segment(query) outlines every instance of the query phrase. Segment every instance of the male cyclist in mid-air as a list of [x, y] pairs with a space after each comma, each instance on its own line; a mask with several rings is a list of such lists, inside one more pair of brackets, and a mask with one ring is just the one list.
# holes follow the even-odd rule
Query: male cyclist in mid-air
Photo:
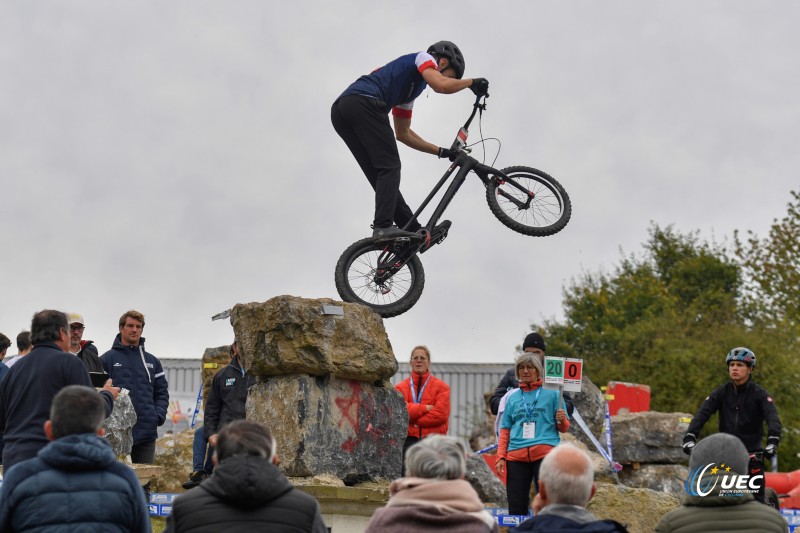
[[[704, 425], [712, 414], [719, 411], [719, 431], [737, 436], [751, 454], [749, 469], [751, 475], [764, 475], [764, 461], [758, 459], [758, 454], [763, 454], [763, 458], [768, 460], [776, 454], [781, 435], [782, 426], [772, 397], [769, 392], [754, 382], [751, 375], [756, 365], [756, 356], [749, 348], [739, 347], [730, 351], [726, 357], [730, 380], [713, 391], [708, 395], [691, 422], [684, 437], [682, 446], [685, 453], [690, 454]], [[755, 499], [764, 503], [765, 489], [763, 476]], [[767, 447], [762, 450], [764, 421], [768, 426]]]
[[[485, 78], [462, 79], [465, 67], [463, 55], [454, 42], [440, 41], [430, 46], [426, 52], [412, 53], [399, 57], [367, 75], [361, 76], [342, 93], [332, 105], [331, 118], [335, 130], [348, 146], [375, 191], [375, 212], [373, 224], [373, 238], [379, 241], [405, 237], [417, 238], [420, 225], [399, 191], [401, 164], [395, 138], [411, 148], [444, 158], [452, 155], [449, 149], [439, 147], [425, 140], [410, 128], [413, 102], [428, 85], [437, 93], [452, 94], [469, 87], [476, 95], [487, 95], [489, 83]], [[438, 232], [447, 231], [450, 221], [444, 221], [434, 229], [433, 240]], [[394, 132], [388, 120], [389, 110], [393, 114]], [[400, 229], [410, 222], [409, 231]]]

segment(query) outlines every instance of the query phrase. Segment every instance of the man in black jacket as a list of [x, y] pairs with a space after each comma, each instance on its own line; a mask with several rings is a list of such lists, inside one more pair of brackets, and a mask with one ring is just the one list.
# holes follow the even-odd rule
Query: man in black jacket
[[[497, 415], [501, 400], [506, 393], [511, 390], [519, 387], [519, 383], [516, 377], [516, 368], [510, 368], [501, 379], [495, 391], [490, 399], [490, 409], [493, 415]], [[523, 352], [527, 352], [534, 353], [538, 355], [543, 366], [546, 347], [543, 337], [538, 332], [532, 332], [525, 337], [523, 344]], [[563, 398], [567, 408], [567, 414], [571, 417], [574, 409], [574, 405], [571, 396], [568, 394], [564, 393]]]
[[225, 426], [218, 435], [215, 459], [216, 466], [213, 475], [199, 486], [178, 497], [173, 503], [172, 512], [168, 518], [166, 532], [188, 533], [252, 531], [325, 533], [327, 530], [321, 516], [319, 505], [313, 497], [294, 488], [279, 469], [275, 441], [268, 428], [252, 420], [236, 420]]
[[210, 458], [216, 445], [218, 431], [232, 421], [245, 418], [245, 406], [249, 390], [256, 381], [255, 377], [247, 373], [241, 366], [238, 359], [239, 350], [236, 339], [230, 347], [230, 364], [218, 371], [213, 378], [204, 410], [204, 426], [196, 429], [193, 448], [193, 471], [188, 480], [182, 484], [183, 488], [190, 489], [198, 485], [206, 478], [210, 476], [213, 467], [208, 460], [204, 462], [207, 453]]
[[[730, 351], [726, 357], [730, 380], [716, 389], [708, 395], [690, 424], [683, 440], [683, 449], [687, 455], [691, 453], [705, 424], [712, 414], [719, 411], [719, 431], [737, 436], [751, 454], [763, 454], [763, 459], [769, 460], [776, 454], [781, 435], [782, 427], [772, 396], [767, 391], [752, 380], [752, 375], [756, 362], [756, 355], [746, 347], [737, 347]], [[764, 474], [764, 461], [755, 456], [750, 459], [750, 475]], [[763, 426], [766, 421], [768, 428], [767, 446], [762, 449], [763, 441]], [[763, 502], [765, 490], [763, 478], [756, 499]]]
[[[6, 472], [18, 462], [35, 457], [39, 451], [47, 445], [49, 441], [44, 432], [44, 423], [48, 420], [53, 399], [60, 390], [69, 385], [81, 385], [92, 387], [91, 379], [83, 363], [68, 352], [70, 345], [69, 322], [65, 313], [54, 310], [45, 310], [34, 314], [31, 326], [33, 348], [31, 352], [14, 365], [0, 384], [0, 427], [5, 443], [3, 454], [3, 465]], [[100, 392], [105, 402], [107, 415], [111, 413], [114, 400], [119, 391], [108, 383]]]

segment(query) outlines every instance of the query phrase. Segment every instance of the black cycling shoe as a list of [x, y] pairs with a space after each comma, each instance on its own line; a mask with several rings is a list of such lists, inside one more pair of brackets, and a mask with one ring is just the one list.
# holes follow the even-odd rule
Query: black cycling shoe
[[394, 240], [398, 238], [403, 238], [416, 239], [420, 237], [417, 233], [405, 231], [400, 229], [395, 226], [391, 226], [386, 228], [374, 228], [372, 238], [379, 242], [384, 241]]
[[188, 480], [182, 483], [182, 487], [187, 490], [195, 487], [199, 485], [204, 480], [209, 477], [209, 474], [204, 471], [198, 471], [194, 472], [190, 475]]

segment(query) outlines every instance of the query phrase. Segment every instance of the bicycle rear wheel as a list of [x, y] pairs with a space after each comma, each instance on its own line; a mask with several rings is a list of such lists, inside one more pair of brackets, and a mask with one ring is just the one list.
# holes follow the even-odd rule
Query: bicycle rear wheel
[[535, 237], [553, 235], [565, 227], [571, 216], [571, 202], [564, 188], [553, 178], [544, 172], [531, 167], [515, 166], [501, 170], [509, 179], [494, 176], [487, 186], [486, 195], [487, 202], [492, 212], [500, 222], [516, 232]]
[[[340, 257], [335, 268], [335, 282], [338, 293], [344, 301], [366, 305], [383, 317], [387, 318], [399, 315], [407, 311], [420, 299], [424, 286], [424, 270], [421, 262], [417, 255], [413, 255], [402, 267], [396, 268], [397, 264], [403, 260], [394, 252], [390, 252], [392, 244], [374, 242], [371, 237], [352, 244]], [[379, 269], [379, 257], [382, 263]]]

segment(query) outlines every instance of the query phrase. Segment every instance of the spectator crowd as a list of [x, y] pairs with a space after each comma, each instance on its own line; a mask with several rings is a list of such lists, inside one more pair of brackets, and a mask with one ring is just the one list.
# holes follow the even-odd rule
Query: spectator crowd
[[[17, 355], [7, 356], [12, 340], [0, 333], [0, 453], [4, 477], [0, 493], [0, 531], [151, 531], [148, 509], [149, 484], [141, 485], [131, 469], [118, 460], [104, 436], [104, 423], [122, 389], [127, 390], [136, 413], [130, 462], [153, 464], [158, 427], [165, 422], [169, 400], [168, 383], [159, 358], [145, 350], [144, 314], [131, 309], [120, 316], [117, 335], [110, 348], [101, 355], [93, 341], [82, 338], [87, 325], [82, 315], [46, 309], [33, 315], [30, 330], [16, 335]], [[175, 500], [166, 527], [169, 532], [253, 531], [327, 531], [317, 500], [294, 487], [280, 470], [279, 450], [270, 428], [245, 418], [245, 402], [256, 380], [239, 363], [239, 344], [235, 338], [230, 346], [230, 363], [214, 375], [205, 407], [204, 425], [195, 431], [192, 470], [183, 486], [188, 491]], [[612, 520], [600, 520], [585, 508], [595, 493], [592, 461], [585, 451], [560, 439], [569, 430], [574, 404], [571, 396], [543, 386], [544, 339], [536, 332], [524, 338], [522, 353], [501, 380], [488, 404], [496, 416], [497, 472], [506, 482], [509, 514], [527, 516], [518, 531], [626, 531], [625, 526]], [[402, 477], [391, 482], [389, 503], [372, 514], [367, 532], [422, 531], [496, 532], [499, 528], [470, 483], [465, 480], [467, 450], [461, 440], [447, 435], [451, 410], [449, 385], [431, 373], [431, 351], [423, 344], [413, 348], [409, 360], [411, 374], [395, 387], [405, 400], [408, 417], [407, 436], [402, 446]], [[764, 421], [769, 422], [768, 454], [774, 454], [782, 431], [771, 396], [750, 381], [756, 357], [746, 348], [736, 348], [727, 357], [731, 381], [710, 396], [698, 412], [683, 443], [693, 469], [721, 458], [740, 475], [754, 474], [749, 452], [761, 446]], [[759, 493], [732, 502], [716, 494], [706, 500], [688, 494], [681, 507], [663, 518], [657, 531], [693, 531], [699, 514], [717, 513], [731, 531], [744, 524], [766, 531], [786, 531], [782, 517], [763, 503], [763, 486]], [[747, 447], [735, 430], [726, 426], [724, 387], [753, 392], [762, 419], [748, 421]], [[720, 433], [696, 443], [696, 436], [710, 414], [720, 410]]]

